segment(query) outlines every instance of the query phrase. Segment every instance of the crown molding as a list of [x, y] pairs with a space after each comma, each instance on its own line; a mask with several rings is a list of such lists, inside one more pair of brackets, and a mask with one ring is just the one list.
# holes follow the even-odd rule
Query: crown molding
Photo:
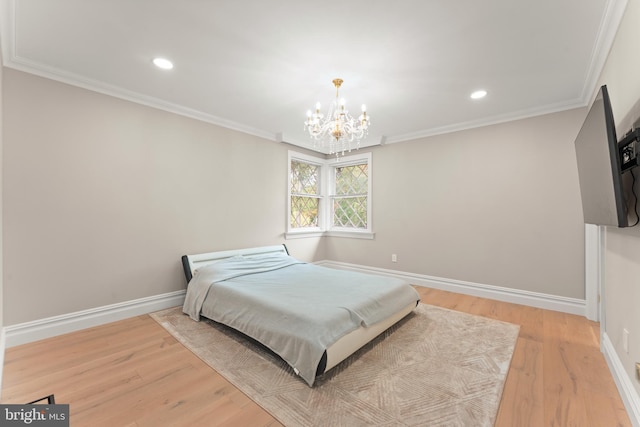
[[384, 143], [387, 144], [411, 141], [433, 136], [445, 134], [488, 126], [503, 123], [559, 112], [587, 106], [581, 99], [575, 99], [570, 101], [533, 108], [490, 117], [479, 120], [475, 120], [437, 127], [420, 131], [387, 137]]
[[[324, 154], [328, 154], [326, 151], [308, 142], [288, 137], [282, 134], [259, 129], [183, 106], [145, 95], [44, 65], [16, 55], [15, 42], [15, 0], [0, 0], [0, 42], [4, 66], [64, 83], [165, 111], [276, 142], [284, 142]], [[410, 141], [438, 135], [497, 124], [587, 106], [595, 92], [595, 88], [624, 15], [628, 0], [608, 0], [593, 50], [580, 97], [573, 100], [486, 118], [432, 128], [398, 135], [369, 138], [359, 146], [365, 147]]]
[[[330, 155], [328, 147], [316, 145], [309, 139], [304, 140], [304, 141], [284, 133], [278, 133], [276, 137], [276, 141], [285, 143], [303, 148], [326, 155]], [[384, 136], [369, 136], [358, 144], [358, 148], [364, 148], [383, 145], [385, 138]], [[354, 144], [353, 150], [357, 149]]]
[[581, 99], [584, 106], [589, 105], [596, 92], [596, 86], [603, 70], [607, 59], [625, 12], [629, 0], [608, 0], [606, 9], [602, 19], [590, 61], [583, 88]]
[[276, 133], [262, 130], [186, 107], [115, 86], [79, 75], [31, 61], [14, 55], [13, 57], [5, 58], [5, 66], [14, 69], [49, 79], [121, 99], [183, 116], [191, 118], [272, 141], [276, 141]]

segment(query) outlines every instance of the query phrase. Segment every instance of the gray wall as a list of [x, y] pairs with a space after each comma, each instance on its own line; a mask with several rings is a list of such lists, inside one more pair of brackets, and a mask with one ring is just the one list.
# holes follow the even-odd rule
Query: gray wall
[[[182, 254], [283, 243], [286, 217], [287, 146], [10, 69], [5, 69], [4, 154], [4, 306], [5, 324], [9, 325], [184, 289], [186, 285], [180, 266]], [[320, 238], [286, 242], [294, 254], [305, 261], [325, 258]]]
[[[19, 323], [183, 289], [185, 285], [179, 263], [180, 254], [282, 243], [286, 218], [287, 150], [291, 147], [5, 68], [4, 152], [4, 305], [6, 326]], [[582, 109], [373, 149], [374, 241], [339, 238], [286, 240], [293, 255], [306, 261], [327, 259], [583, 299], [583, 232], [572, 144], [586, 111]], [[390, 263], [390, 253], [398, 253], [398, 264]]]
[[[640, 225], [633, 228], [621, 229], [607, 227], [605, 233], [606, 246], [605, 251], [604, 297], [606, 314], [606, 332], [636, 391], [640, 394], [640, 382], [635, 373], [635, 363], [640, 362], [640, 284]], [[637, 54], [640, 50], [640, 0], [630, 0], [600, 80], [600, 84], [607, 84], [620, 137], [640, 115], [638, 100], [640, 100], [640, 59]], [[624, 351], [622, 343], [622, 331], [625, 327], [630, 332], [628, 353]], [[636, 182], [636, 194], [640, 194], [640, 183]], [[636, 175], [640, 174], [636, 168]]]
[[[584, 230], [573, 142], [585, 116], [586, 108], [427, 138], [407, 143], [390, 144], [373, 151], [373, 225], [376, 240], [327, 239], [327, 253], [334, 260], [554, 295], [584, 299]], [[397, 253], [398, 263], [391, 263], [391, 253]]]

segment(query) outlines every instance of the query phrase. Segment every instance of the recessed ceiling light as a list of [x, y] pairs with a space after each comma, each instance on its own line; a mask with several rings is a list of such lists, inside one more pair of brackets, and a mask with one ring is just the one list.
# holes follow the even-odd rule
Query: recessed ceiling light
[[153, 61], [154, 65], [155, 65], [159, 68], [167, 70], [169, 70], [173, 68], [173, 63], [167, 59], [163, 58], [154, 58]]
[[474, 92], [469, 96], [473, 99], [480, 99], [486, 96], [487, 94], [488, 93], [484, 90], [478, 90]]

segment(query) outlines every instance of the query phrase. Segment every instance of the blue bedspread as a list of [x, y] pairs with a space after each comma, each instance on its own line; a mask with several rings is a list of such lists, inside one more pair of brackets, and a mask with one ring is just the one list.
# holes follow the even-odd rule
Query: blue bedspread
[[369, 326], [385, 319], [411, 303], [420, 300], [417, 292], [407, 283], [399, 279], [333, 269], [305, 263], [286, 255], [279, 254], [254, 257], [236, 256], [197, 270], [189, 284], [183, 311], [198, 321], [200, 313], [208, 318], [227, 325], [257, 340], [271, 349], [289, 363], [309, 385], [313, 385], [317, 366], [325, 350], [343, 336], [362, 326]]

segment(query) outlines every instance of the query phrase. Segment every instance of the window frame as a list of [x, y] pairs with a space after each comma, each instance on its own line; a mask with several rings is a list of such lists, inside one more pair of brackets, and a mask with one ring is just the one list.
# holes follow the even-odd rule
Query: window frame
[[[329, 181], [327, 199], [329, 207], [328, 218], [330, 226], [326, 229], [327, 235], [334, 236], [342, 236], [345, 232], [352, 238], [354, 235], [372, 233], [371, 222], [371, 198], [372, 182], [371, 178], [372, 174], [371, 153], [365, 153], [347, 156], [339, 159], [338, 161], [334, 160], [327, 162], [327, 166], [329, 171], [328, 176]], [[334, 210], [334, 202], [337, 197], [336, 190], [336, 169], [340, 167], [359, 165], [367, 163], [367, 214], [366, 221], [367, 227], [363, 228], [341, 227], [334, 224], [335, 213]]]
[[[326, 204], [322, 194], [326, 186], [324, 180], [326, 174], [324, 170], [324, 163], [323, 159], [318, 158], [300, 153], [289, 151], [288, 160], [287, 191], [287, 225], [285, 237], [289, 238], [290, 235], [307, 236], [311, 237], [315, 235], [319, 235], [323, 232], [325, 215], [324, 212]], [[318, 184], [319, 188], [318, 197], [319, 201], [318, 212], [318, 227], [306, 227], [294, 228], [291, 224], [291, 201], [292, 197], [291, 190], [291, 181], [292, 161], [314, 165], [319, 167], [319, 175]]]
[[[373, 239], [374, 235], [372, 224], [372, 152], [360, 153], [339, 158], [324, 159], [289, 150], [288, 155], [287, 201], [287, 221], [285, 239], [322, 236]], [[335, 184], [336, 168], [355, 165], [367, 163], [367, 227], [358, 229], [349, 227], [343, 227], [335, 226], [333, 222], [334, 216], [333, 204], [335, 193]], [[312, 164], [320, 167], [319, 188], [320, 195], [318, 211], [318, 227], [292, 228], [291, 223], [291, 169], [292, 161]]]

